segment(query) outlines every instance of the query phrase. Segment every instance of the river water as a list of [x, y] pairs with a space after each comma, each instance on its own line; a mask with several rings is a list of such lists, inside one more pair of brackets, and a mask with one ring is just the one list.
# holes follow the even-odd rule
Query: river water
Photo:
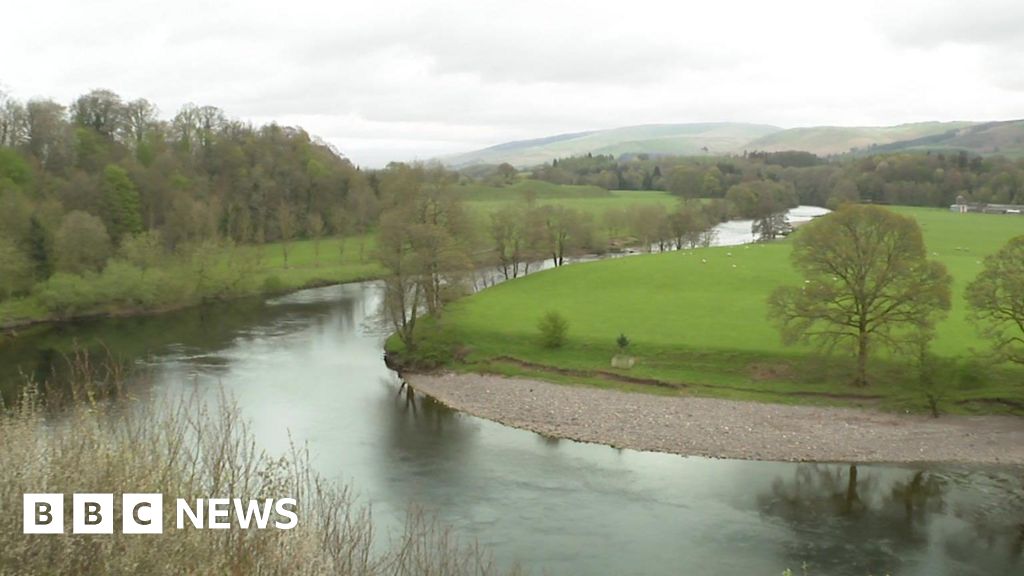
[[490, 547], [500, 562], [518, 561], [535, 574], [775, 574], [807, 563], [813, 575], [1024, 575], [1024, 472], [1018, 468], [934, 466], [862, 466], [733, 461], [648, 453], [546, 438], [452, 411], [428, 399], [400, 393], [399, 378], [382, 363], [382, 333], [374, 320], [381, 293], [375, 282], [306, 290], [282, 298], [246, 300], [159, 316], [100, 320], [48, 328], [0, 345], [0, 385], [9, 391], [22, 374], [47, 375], [75, 341], [88, 348], [102, 343], [116, 355], [147, 366], [146, 389], [158, 391], [193, 390], [211, 394], [227, 388], [251, 420], [259, 443], [272, 452], [285, 450], [289, 437], [308, 444], [319, 472], [350, 485], [371, 505], [384, 533], [398, 528], [410, 503], [421, 504], [465, 536]]

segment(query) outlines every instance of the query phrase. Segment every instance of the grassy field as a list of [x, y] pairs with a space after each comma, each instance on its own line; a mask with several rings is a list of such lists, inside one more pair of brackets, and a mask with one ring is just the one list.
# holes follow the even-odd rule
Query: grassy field
[[[468, 345], [466, 362], [457, 369], [533, 375], [550, 379], [636, 388], [618, 375], [684, 386], [673, 393], [696, 393], [787, 402], [867, 403], [896, 408], [920, 409], [925, 397], [906, 382], [912, 379], [908, 365], [898, 359], [883, 359], [875, 363], [873, 384], [864, 390], [847, 386], [846, 361], [820, 358], [807, 347], [784, 347], [775, 328], [766, 319], [768, 293], [781, 284], [799, 282], [789, 262], [790, 245], [782, 243], [691, 250], [582, 264], [539, 273], [494, 287], [451, 305], [437, 334]], [[1024, 218], [979, 214], [957, 215], [944, 210], [896, 208], [918, 219], [933, 257], [945, 263], [955, 279], [953, 309], [939, 327], [933, 351], [946, 358], [959, 358], [958, 374], [951, 374], [944, 408], [951, 411], [991, 410], [994, 397], [1024, 402], [1024, 370], [972, 365], [969, 359], [988, 350], [967, 320], [962, 288], [981, 268], [981, 260], [1011, 237], [1024, 233]], [[559, 310], [570, 322], [568, 345], [560, 350], [546, 350], [538, 344], [536, 321], [547, 310]], [[609, 364], [620, 332], [632, 339], [631, 351], [639, 363], [629, 372], [611, 370]]]
[[[541, 205], [554, 204], [562, 205], [591, 215], [596, 223], [600, 223], [603, 216], [608, 210], [626, 208], [636, 205], [660, 205], [670, 209], [678, 205], [678, 198], [661, 191], [609, 191], [606, 196], [596, 197], [558, 197], [538, 198], [537, 204]], [[522, 201], [516, 198], [505, 199], [470, 200], [466, 202], [466, 206], [481, 219], [504, 206]]]
[[[324, 238], [319, 243], [319, 258], [316, 251], [317, 243], [311, 240], [292, 241], [288, 246], [288, 266], [285, 267], [283, 246], [279, 243], [224, 249], [213, 255], [214, 269], [210, 276], [243, 275], [230, 296], [242, 296], [264, 292], [283, 292], [306, 287], [378, 278], [383, 273], [373, 256], [375, 237], [371, 234], [340, 238]], [[197, 284], [195, 262], [185, 259], [170, 258], [159, 267], [160, 277], [149, 274], [130, 275], [127, 279], [136, 283], [130, 288], [119, 278], [110, 278], [99, 275], [79, 279], [73, 295], [69, 294], [64, 298], [73, 308], [68, 316], [73, 317], [100, 314], [128, 314], [149, 311], [162, 311], [196, 304], [208, 298], [223, 295], [205, 293]], [[24, 297], [0, 302], [0, 326], [14, 326], [27, 323], [64, 319], [45, 304], [37, 293]], [[250, 267], [243, 272], [230, 269], [240, 261], [250, 262]]]

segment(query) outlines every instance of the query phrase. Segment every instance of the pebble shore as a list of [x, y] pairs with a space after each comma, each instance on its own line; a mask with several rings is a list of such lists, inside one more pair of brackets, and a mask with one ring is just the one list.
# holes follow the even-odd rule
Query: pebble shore
[[415, 391], [427, 395], [456, 410], [548, 436], [640, 450], [721, 458], [780, 461], [1002, 464], [1024, 465], [1024, 418], [1009, 416], [972, 416], [946, 415], [937, 419], [922, 415], [891, 414], [867, 409], [786, 405], [694, 397], [660, 396], [489, 375], [445, 374], [405, 374], [405, 380]]

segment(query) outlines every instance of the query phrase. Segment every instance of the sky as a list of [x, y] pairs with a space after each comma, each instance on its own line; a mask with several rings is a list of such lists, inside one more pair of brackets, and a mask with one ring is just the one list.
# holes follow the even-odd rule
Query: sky
[[520, 139], [636, 124], [723, 121], [763, 123], [786, 127], [825, 125], [889, 125], [915, 121], [996, 120], [1024, 117], [1024, 3], [1017, 0], [699, 1], [432, 0], [428, 1], [198, 0], [33, 0], [7, 8], [0, 38], [0, 87], [17, 98], [49, 97], [66, 104], [92, 88], [108, 88], [128, 99], [146, 97], [168, 118], [184, 103], [218, 106], [231, 117], [254, 122], [298, 125], [328, 141], [359, 165], [376, 168], [392, 160], [426, 159]]

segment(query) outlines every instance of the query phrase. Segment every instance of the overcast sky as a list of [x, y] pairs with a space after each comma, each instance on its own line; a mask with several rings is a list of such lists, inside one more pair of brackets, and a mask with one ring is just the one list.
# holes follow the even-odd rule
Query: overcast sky
[[788, 127], [816, 125], [884, 125], [927, 120], [986, 120], [1024, 117], [1024, 2], [1017, 0], [966, 0], [809, 2], [716, 0], [712, 2], [471, 0], [390, 1], [234, 0], [36, 0], [7, 7], [0, 37], [0, 84], [18, 98], [51, 97], [65, 103], [92, 88], [109, 88], [126, 98], [147, 97], [169, 117], [185, 102], [218, 106], [234, 118], [299, 125], [331, 142], [362, 166], [464, 151], [511, 140], [631, 124], [712, 121], [758, 122]]

